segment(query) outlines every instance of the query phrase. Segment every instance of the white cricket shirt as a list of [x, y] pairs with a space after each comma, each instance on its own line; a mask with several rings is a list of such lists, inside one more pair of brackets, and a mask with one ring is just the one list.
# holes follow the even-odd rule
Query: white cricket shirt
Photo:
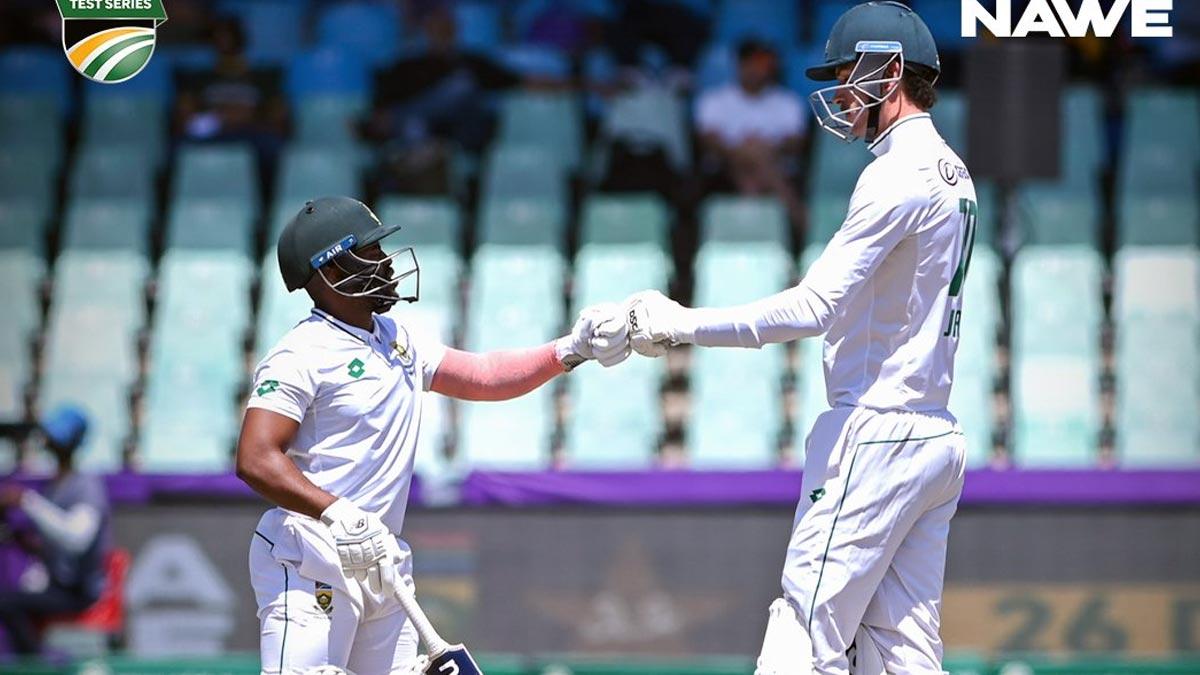
[[860, 406], [883, 410], [933, 411], [945, 409], [950, 393], [962, 306], [962, 285], [968, 268], [977, 215], [975, 188], [963, 163], [938, 134], [928, 114], [914, 114], [897, 121], [869, 147], [877, 158], [863, 171], [852, 195], [846, 220], [797, 286], [755, 303], [731, 308], [689, 310], [682, 338], [699, 345], [752, 347], [824, 334], [824, 365], [828, 403], [832, 406]]
[[423, 406], [429, 404], [427, 393], [446, 347], [389, 318], [376, 314], [372, 332], [345, 323], [316, 308], [311, 315], [288, 332], [257, 366], [248, 407], [269, 410], [301, 423], [287, 454], [310, 481], [325, 490], [379, 516], [394, 535], [401, 532], [413, 470]]

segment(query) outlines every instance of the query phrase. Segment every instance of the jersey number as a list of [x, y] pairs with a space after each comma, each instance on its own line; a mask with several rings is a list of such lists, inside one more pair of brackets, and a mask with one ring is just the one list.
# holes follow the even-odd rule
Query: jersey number
[[960, 201], [960, 211], [963, 216], [963, 221], [965, 229], [962, 250], [959, 263], [949, 289], [949, 297], [955, 297], [960, 294], [968, 271], [975, 238], [978, 210], [976, 202], [963, 197]]

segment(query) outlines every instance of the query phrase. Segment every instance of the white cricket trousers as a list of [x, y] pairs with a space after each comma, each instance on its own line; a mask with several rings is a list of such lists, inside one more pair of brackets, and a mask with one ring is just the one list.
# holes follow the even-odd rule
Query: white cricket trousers
[[[261, 632], [260, 645], [262, 673], [296, 674], [318, 665], [333, 665], [348, 669], [356, 675], [381, 675], [401, 672], [417, 659], [418, 635], [391, 592], [373, 593], [363, 584], [344, 577], [331, 533], [320, 521], [278, 508], [269, 511], [260, 519], [252, 539], [249, 557], [251, 581], [256, 597]], [[411, 557], [401, 572], [411, 576]], [[407, 545], [398, 540], [402, 550], [407, 551]]]
[[814, 651], [814, 673], [843, 675], [851, 671], [847, 652], [858, 636], [859, 646], [877, 650], [888, 675], [942, 673], [939, 616], [949, 525], [962, 490], [966, 443], [955, 418], [947, 412], [918, 413], [846, 407], [829, 410], [818, 417], [807, 440], [801, 499], [797, 508], [782, 579], [785, 594], [808, 628]]

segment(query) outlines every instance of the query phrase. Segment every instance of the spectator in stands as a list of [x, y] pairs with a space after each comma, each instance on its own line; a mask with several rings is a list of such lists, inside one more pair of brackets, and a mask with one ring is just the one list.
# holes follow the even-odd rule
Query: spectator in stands
[[427, 45], [423, 51], [404, 57], [376, 74], [374, 103], [360, 130], [364, 137], [382, 147], [376, 181], [379, 191], [438, 193], [448, 190], [449, 158], [455, 148], [478, 154], [491, 138], [495, 125], [494, 102], [489, 94], [515, 86], [521, 81], [518, 75], [484, 55], [461, 51], [456, 44], [457, 25], [449, 8], [439, 2], [420, 17]]
[[697, 103], [696, 118], [703, 152], [702, 169], [725, 179], [740, 193], [746, 195], [774, 194], [783, 201], [794, 223], [801, 223], [801, 205], [793, 184], [796, 153], [804, 136], [806, 119], [802, 102], [796, 94], [778, 85], [779, 64], [775, 51], [767, 44], [749, 39], [738, 47], [738, 82], [702, 93]]
[[222, 17], [215, 22], [212, 32], [212, 42], [217, 54], [216, 65], [210, 70], [179, 70], [176, 75], [177, 94], [175, 112], [176, 135], [183, 140], [197, 142], [246, 142], [253, 145], [258, 156], [260, 172], [265, 184], [269, 184], [277, 157], [286, 139], [288, 112], [281, 86], [282, 72], [276, 67], [252, 67], [245, 54], [245, 35], [239, 21], [232, 17]]
[[52, 616], [80, 612], [99, 600], [105, 581], [104, 563], [108, 544], [109, 511], [105, 489], [99, 478], [77, 472], [74, 468], [74, 453], [84, 439], [88, 424], [85, 416], [76, 408], [65, 406], [55, 410], [42, 421], [40, 428], [46, 446], [56, 459], [57, 471], [52, 480], [41, 492], [13, 483], [0, 487], [0, 506], [5, 512], [20, 511], [32, 525], [32, 535], [17, 539], [37, 561], [21, 577], [20, 588], [0, 590], [0, 621], [7, 630], [14, 647], [21, 654], [36, 654], [41, 645], [36, 621]]

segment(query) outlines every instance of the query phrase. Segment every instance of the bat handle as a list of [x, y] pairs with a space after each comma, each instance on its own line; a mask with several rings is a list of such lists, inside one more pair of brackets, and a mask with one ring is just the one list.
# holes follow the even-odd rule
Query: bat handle
[[431, 656], [436, 657], [449, 649], [450, 645], [439, 635], [418, 603], [412, 589], [404, 577], [399, 577], [396, 581], [394, 588], [394, 594], [416, 629], [420, 638]]

